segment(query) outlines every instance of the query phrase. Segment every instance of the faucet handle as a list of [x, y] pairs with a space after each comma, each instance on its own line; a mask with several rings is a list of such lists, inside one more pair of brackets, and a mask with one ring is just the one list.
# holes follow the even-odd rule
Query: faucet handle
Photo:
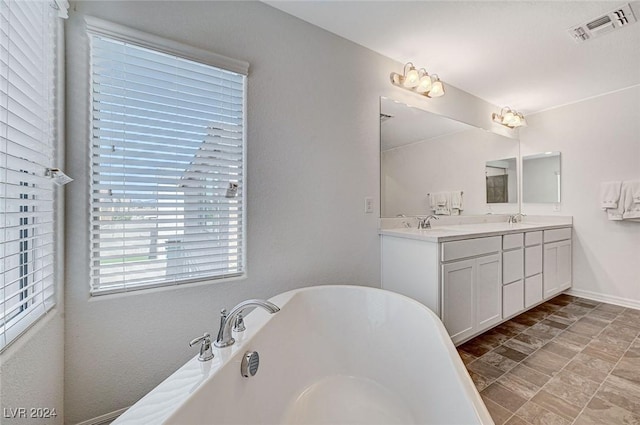
[[244, 323], [243, 315], [242, 314], [238, 314], [235, 319], [234, 321], [233, 330], [235, 332], [242, 332], [246, 330]]
[[211, 360], [214, 356], [212, 349], [211, 342], [211, 337], [209, 333], [205, 333], [203, 336], [193, 339], [189, 344], [190, 348], [191, 347], [196, 344], [201, 343], [199, 356], [198, 360], [203, 362]]

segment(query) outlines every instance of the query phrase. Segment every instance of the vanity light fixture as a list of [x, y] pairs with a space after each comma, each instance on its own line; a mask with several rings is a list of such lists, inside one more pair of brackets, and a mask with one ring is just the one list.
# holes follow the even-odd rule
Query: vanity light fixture
[[429, 75], [424, 68], [417, 69], [410, 61], [404, 67], [402, 76], [394, 72], [390, 74], [391, 83], [395, 85], [415, 92], [430, 98], [444, 96], [444, 86], [437, 75]]
[[518, 127], [527, 126], [525, 118], [523, 114], [512, 109], [508, 107], [504, 107], [499, 114], [495, 113], [492, 114], [492, 120], [497, 123], [513, 129]]

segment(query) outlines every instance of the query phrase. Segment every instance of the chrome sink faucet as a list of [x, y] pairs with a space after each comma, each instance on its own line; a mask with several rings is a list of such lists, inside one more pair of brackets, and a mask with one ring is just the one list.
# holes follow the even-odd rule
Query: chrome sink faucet
[[518, 219], [519, 218], [520, 218], [520, 222], [522, 221], [522, 217], [525, 217], [526, 215], [527, 214], [517, 213], [516, 214], [509, 216], [508, 224], [514, 224], [519, 222]]
[[430, 220], [433, 219], [439, 220], [437, 219], [440, 219], [436, 216], [434, 215], [430, 215], [425, 217], [419, 217], [421, 216], [416, 217], [418, 220], [418, 229], [430, 229], [431, 225]]
[[249, 307], [260, 307], [273, 314], [281, 310], [279, 307], [269, 301], [256, 299], [252, 299], [241, 302], [236, 306], [227, 314], [225, 308], [221, 312], [220, 326], [216, 340], [214, 343], [215, 347], [222, 348], [230, 346], [236, 342], [232, 336], [232, 325], [235, 330], [240, 331], [244, 330], [244, 322], [242, 318], [242, 312]]

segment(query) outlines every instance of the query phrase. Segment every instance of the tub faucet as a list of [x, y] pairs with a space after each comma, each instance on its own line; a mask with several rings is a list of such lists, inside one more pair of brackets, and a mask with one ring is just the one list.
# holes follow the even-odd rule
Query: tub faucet
[[[216, 340], [214, 344], [217, 348], [222, 348], [230, 346], [235, 342], [231, 332], [234, 325], [238, 322], [236, 319], [241, 315], [244, 310], [250, 307], [260, 307], [273, 314], [281, 310], [280, 308], [274, 304], [268, 301], [256, 299], [252, 299], [241, 302], [236, 306], [227, 314], [225, 308], [221, 312], [220, 326]], [[244, 324], [242, 320], [242, 328]]]
[[431, 229], [431, 224], [429, 220], [434, 219], [438, 220], [439, 218], [437, 216], [433, 215], [428, 215], [430, 216], [422, 217], [417, 217], [418, 221], [418, 229]]
[[520, 222], [522, 221], [522, 217], [525, 217], [526, 215], [527, 214], [517, 213], [515, 214], [510, 216], [508, 222], [509, 224], [513, 224], [518, 223], [518, 217], [520, 217]]

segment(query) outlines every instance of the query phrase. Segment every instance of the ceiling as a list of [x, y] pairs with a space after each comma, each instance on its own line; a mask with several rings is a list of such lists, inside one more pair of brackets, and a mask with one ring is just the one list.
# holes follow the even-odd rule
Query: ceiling
[[[561, 1], [306, 1], [267, 1], [269, 5], [336, 34], [402, 63], [411, 61], [418, 67], [425, 67], [429, 73], [438, 75], [444, 81], [498, 106], [509, 106], [526, 114], [578, 101], [605, 93], [640, 84], [640, 21], [628, 26], [582, 43], [575, 42], [568, 32], [569, 28], [592, 20], [626, 3], [625, 1]], [[630, 3], [636, 17], [640, 20], [640, 0]], [[400, 67], [388, 71], [403, 72]]]

